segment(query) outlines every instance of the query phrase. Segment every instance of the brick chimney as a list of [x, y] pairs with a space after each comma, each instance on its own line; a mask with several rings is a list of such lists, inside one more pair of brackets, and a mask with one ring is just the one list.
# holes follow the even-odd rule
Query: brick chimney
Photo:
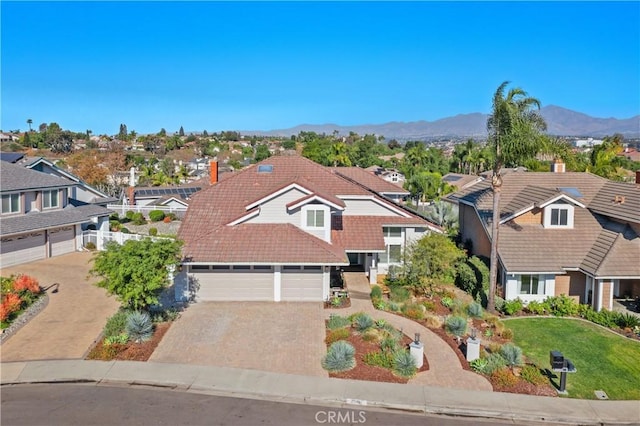
[[216, 161], [210, 161], [210, 183], [211, 185], [215, 185], [218, 181], [218, 162]]
[[129, 205], [133, 206], [134, 204], [135, 206], [135, 187], [133, 186], [129, 186], [128, 189], [128, 193]]
[[637, 170], [635, 173], [635, 181], [636, 185], [640, 185], [640, 170]]
[[560, 158], [556, 158], [553, 163], [551, 167], [551, 171], [555, 173], [565, 173], [566, 170], [566, 166], [564, 162]]

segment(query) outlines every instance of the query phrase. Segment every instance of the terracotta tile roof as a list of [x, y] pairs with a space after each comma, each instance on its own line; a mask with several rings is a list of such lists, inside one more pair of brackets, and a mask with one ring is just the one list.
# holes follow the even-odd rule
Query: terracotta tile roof
[[[596, 276], [617, 276], [621, 273], [626, 276], [640, 276], [640, 237], [630, 227], [615, 221], [640, 223], [640, 189], [630, 184], [612, 182], [588, 173], [557, 173], [513, 172], [503, 176], [500, 206], [502, 216], [519, 211], [528, 206], [543, 203], [563, 193], [588, 208], [575, 207], [574, 229], [546, 229], [540, 224], [519, 225], [510, 221], [500, 226], [499, 257], [509, 273], [527, 272], [561, 272], [568, 268], [577, 268]], [[489, 237], [491, 233], [493, 195], [491, 189], [491, 184], [488, 179], [451, 195], [451, 200], [475, 206]], [[624, 202], [615, 202], [615, 195], [624, 196]]]
[[224, 226], [205, 231], [195, 239], [186, 241], [184, 253], [186, 262], [245, 263], [285, 263], [298, 264], [302, 263], [317, 264], [332, 264], [337, 265], [348, 264], [348, 260], [344, 251], [341, 247], [330, 244], [305, 232], [291, 224], [242, 224], [235, 226]]
[[364, 169], [357, 167], [334, 167], [330, 169], [335, 173], [341, 176], [364, 186], [379, 194], [389, 193], [398, 194], [404, 194], [409, 195], [409, 192], [405, 190], [400, 186], [387, 181], [380, 177]]
[[425, 221], [418, 218], [407, 218], [387, 216], [337, 216], [332, 218], [332, 242], [337, 245], [342, 247], [347, 251], [385, 251], [385, 244], [382, 229], [383, 226], [396, 226], [400, 227], [409, 225], [418, 226], [425, 226]]
[[[397, 209], [396, 205], [374, 194], [362, 186], [352, 182], [324, 167], [300, 156], [275, 156], [235, 173], [229, 178], [202, 190], [193, 196], [177, 237], [185, 241], [184, 252], [186, 256], [202, 262], [279, 262], [284, 263], [299, 262], [333, 264], [345, 262], [344, 243], [351, 243], [352, 237], [337, 236], [331, 244], [290, 224], [244, 224], [228, 226], [232, 222], [250, 213], [246, 207], [277, 191], [295, 183], [338, 205], [345, 206], [339, 196], [363, 196], [374, 197], [379, 202]], [[411, 213], [405, 211], [409, 218], [393, 218], [393, 224], [416, 224], [437, 229], [438, 227]], [[271, 172], [257, 172], [260, 164], [273, 166]], [[348, 223], [358, 227], [358, 219], [347, 219]], [[375, 226], [381, 228], [378, 222], [384, 218], [376, 218]], [[375, 229], [367, 228], [365, 233], [374, 233]], [[377, 239], [373, 247], [380, 247]]]

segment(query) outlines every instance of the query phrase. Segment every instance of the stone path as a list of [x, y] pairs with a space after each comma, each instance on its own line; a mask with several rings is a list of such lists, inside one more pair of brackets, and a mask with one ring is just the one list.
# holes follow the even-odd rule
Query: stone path
[[327, 320], [332, 313], [346, 316], [358, 312], [366, 312], [375, 319], [383, 319], [413, 339], [415, 333], [420, 333], [420, 340], [425, 344], [425, 352], [429, 365], [428, 371], [418, 373], [409, 383], [415, 384], [436, 386], [459, 389], [492, 391], [492, 387], [488, 380], [480, 375], [463, 369], [457, 356], [451, 347], [437, 335], [427, 328], [409, 319], [384, 311], [376, 310], [370, 301], [370, 287], [367, 277], [361, 272], [344, 272], [344, 278], [351, 300], [351, 307], [337, 310], [325, 310]]

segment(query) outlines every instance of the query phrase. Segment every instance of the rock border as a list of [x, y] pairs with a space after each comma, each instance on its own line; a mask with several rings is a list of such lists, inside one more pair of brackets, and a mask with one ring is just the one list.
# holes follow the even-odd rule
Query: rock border
[[26, 309], [14, 320], [10, 326], [3, 330], [0, 336], [0, 345], [5, 342], [45, 308], [49, 302], [49, 295], [45, 292], [43, 292], [42, 296]]

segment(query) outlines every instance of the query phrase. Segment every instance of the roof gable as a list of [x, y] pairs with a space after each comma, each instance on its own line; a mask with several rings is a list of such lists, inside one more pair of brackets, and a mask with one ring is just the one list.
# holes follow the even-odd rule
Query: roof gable
[[63, 178], [40, 172], [28, 169], [18, 165], [6, 162], [1, 162], [0, 167], [0, 182], [2, 183], [1, 190], [3, 192], [19, 191], [36, 190], [46, 188], [55, 188], [70, 187], [75, 185], [75, 183]]

